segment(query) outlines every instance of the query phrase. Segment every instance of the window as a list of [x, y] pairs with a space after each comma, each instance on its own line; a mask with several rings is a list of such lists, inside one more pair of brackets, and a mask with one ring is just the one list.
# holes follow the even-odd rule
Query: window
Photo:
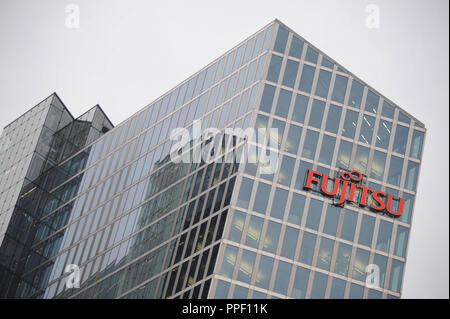
[[245, 222], [246, 214], [242, 212], [238, 211], [235, 211], [234, 214], [232, 223], [230, 229], [229, 239], [235, 242], [240, 243], [242, 234], [242, 232]]
[[275, 91], [275, 87], [271, 85], [265, 84], [264, 90], [263, 93], [261, 100], [260, 106], [260, 110], [264, 112], [270, 113], [271, 111], [274, 95]]
[[302, 128], [296, 125], [292, 124], [289, 127], [289, 131], [285, 144], [285, 151], [296, 155], [298, 150], [299, 143], [302, 131]]
[[297, 94], [296, 97], [294, 108], [292, 116], [292, 120], [303, 124], [304, 120], [309, 98], [308, 97], [301, 94]]
[[255, 195], [255, 199], [253, 207], [253, 210], [262, 214], [265, 214], [269, 197], [270, 195], [271, 185], [264, 183], [260, 182], [258, 185], [257, 191]]
[[315, 68], [311, 66], [307, 65], [303, 65], [303, 68], [299, 85], [299, 90], [308, 93], [310, 93], [314, 77]]
[[358, 243], [366, 246], [371, 247], [374, 228], [375, 222], [375, 218], [371, 216], [367, 215], [363, 215], [361, 225]]
[[306, 177], [306, 173], [308, 169], [312, 169], [312, 164], [308, 162], [302, 161], [300, 161], [299, 169], [298, 170], [297, 177], [296, 181], [295, 188], [301, 190], [303, 189], [304, 183]]
[[318, 230], [318, 228], [320, 221], [322, 210], [322, 208], [323, 202], [319, 200], [315, 199], [311, 199], [308, 212], [306, 223], [306, 227], [307, 227], [311, 229]]
[[306, 268], [299, 266], [296, 267], [296, 272], [293, 286], [292, 291], [292, 297], [299, 299], [301, 298], [305, 298], [307, 288], [309, 279], [310, 270]]
[[305, 264], [311, 265], [316, 241], [316, 235], [305, 231], [303, 235], [302, 244], [299, 256], [299, 261]]
[[406, 227], [399, 225], [397, 229], [394, 254], [397, 256], [404, 257], [406, 256], [406, 250], [407, 242], [409, 231], [410, 230]]
[[273, 82], [277, 83], [278, 81], [279, 76], [282, 62], [282, 57], [276, 55], [272, 55], [268, 71], [267, 80]]
[[363, 95], [364, 86], [359, 82], [357, 80], [353, 79], [349, 98], [348, 105], [356, 108], [360, 108], [361, 104], [362, 95]]
[[351, 139], [354, 139], [357, 124], [358, 120], [358, 113], [354, 111], [350, 110], [347, 110], [343, 127], [342, 131], [342, 135]]
[[249, 202], [253, 185], [253, 180], [243, 177], [242, 182], [237, 202], [237, 206], [241, 207], [242, 208], [247, 209], [248, 207]]
[[383, 120], [380, 120], [380, 122], [376, 139], [376, 146], [381, 148], [388, 149], [390, 137], [391, 136], [392, 124], [391, 122]]
[[418, 163], [412, 161], [408, 161], [408, 165], [406, 175], [405, 188], [409, 190], [415, 191], [416, 189], [417, 179], [419, 167]]
[[379, 100], [379, 96], [369, 89], [368, 92], [365, 105], [365, 110], [376, 114], [378, 109]]
[[340, 214], [340, 208], [332, 205], [328, 205], [327, 208], [325, 221], [323, 229], [323, 232], [332, 236], [336, 236], [336, 232]]
[[238, 269], [237, 280], [242, 281], [240, 282], [250, 283], [251, 278], [254, 264], [256, 256], [256, 253], [249, 251], [244, 249], [242, 253], [240, 264]]
[[337, 278], [333, 278], [332, 285], [330, 293], [330, 298], [333, 299], [343, 299], [345, 294], [346, 282], [347, 281]]
[[241, 286], [235, 285], [234, 292], [232, 298], [233, 299], [246, 299], [248, 295], [248, 288], [243, 287]]
[[327, 284], [328, 276], [324, 274], [317, 272], [315, 272], [314, 276], [314, 280], [311, 292], [311, 298], [314, 299], [322, 299], [324, 298]]
[[398, 121], [405, 123], [410, 124], [411, 119], [405, 114], [403, 112], [399, 111]]
[[218, 281], [215, 293], [215, 298], [218, 299], [226, 299], [227, 297], [230, 285], [230, 283], [222, 280], [218, 280]]
[[332, 158], [334, 153], [334, 149], [336, 140], [335, 137], [330, 136], [325, 134], [323, 137], [320, 155], [319, 157], [319, 161], [324, 164], [331, 165]]
[[350, 159], [353, 145], [349, 142], [344, 140], [341, 140], [341, 141], [337, 158], [336, 165], [337, 167], [348, 168], [350, 163]]
[[404, 192], [402, 197], [405, 199], [403, 210], [403, 211], [399, 219], [401, 221], [409, 224], [411, 219], [412, 210], [413, 206], [414, 196], [411, 194]]
[[226, 277], [231, 278], [232, 278], [235, 263], [238, 250], [238, 248], [234, 246], [228, 245], [227, 244], [222, 264], [222, 266], [220, 274]]
[[326, 71], [321, 69], [319, 75], [319, 77], [317, 83], [315, 95], [323, 98], [327, 98], [328, 94], [331, 77], [331, 72]]
[[278, 101], [275, 112], [275, 115], [282, 117], [287, 118], [291, 101], [292, 93], [291, 91], [286, 91], [288, 90], [281, 89], [279, 94]]
[[321, 65], [328, 68], [333, 69], [334, 65], [333, 63], [324, 56], [323, 55]]
[[335, 267], [334, 272], [341, 275], [346, 276], [348, 275], [348, 272], [349, 264], [352, 252], [352, 246], [349, 245], [344, 243], [339, 243], [339, 246], [337, 254]]
[[287, 290], [289, 282], [292, 265], [289, 263], [283, 261], [279, 261], [278, 266], [277, 272], [274, 285], [274, 291], [285, 295], [287, 294]]
[[270, 221], [267, 228], [266, 234], [264, 240], [263, 250], [271, 253], [275, 253], [277, 248], [278, 242], [281, 226], [281, 224], [271, 221]]
[[302, 153], [302, 156], [309, 159], [313, 160], [314, 159], [316, 150], [319, 133], [315, 131], [309, 130], [307, 130], [306, 136]]
[[275, 218], [282, 219], [283, 219], [284, 213], [285, 208], [287, 200], [288, 192], [287, 190], [279, 188], [276, 188], [272, 205], [272, 207], [270, 215]]
[[286, 186], [290, 186], [292, 176], [295, 163], [295, 158], [293, 158], [289, 156], [283, 156], [283, 158], [279, 172], [278, 180], [278, 184], [279, 183]]
[[300, 59], [302, 54], [304, 44], [302, 40], [299, 39], [294, 35], [292, 38], [289, 54], [291, 56]]
[[413, 134], [411, 145], [410, 153], [410, 157], [417, 158], [415, 159], [420, 159], [422, 151], [422, 146], [424, 138], [424, 133], [420, 131], [415, 130]]
[[393, 259], [392, 261], [391, 272], [389, 289], [395, 292], [400, 292], [401, 284], [402, 284], [403, 268], [403, 262]]
[[390, 244], [392, 233], [392, 223], [384, 220], [380, 220], [380, 221], [377, 240], [376, 247], [377, 250], [380, 250], [384, 252], [389, 252]]
[[399, 157], [393, 155], [391, 156], [389, 174], [387, 180], [388, 183], [394, 185], [399, 186], [402, 173], [403, 163], [403, 159]]
[[330, 239], [323, 237], [322, 236], [320, 243], [317, 261], [317, 267], [318, 267], [325, 270], [329, 270], [330, 268], [330, 264], [334, 245], [334, 241]]
[[370, 145], [372, 141], [372, 137], [374, 129], [375, 119], [374, 117], [366, 115], [363, 115], [362, 123], [360, 133], [359, 141]]
[[318, 100], [314, 99], [313, 102], [312, 106], [308, 125], [320, 129], [324, 112], [325, 106], [325, 102]]
[[393, 152], [399, 153], [404, 155], [405, 154], [406, 146], [408, 138], [408, 131], [409, 131], [408, 127], [400, 126], [402, 125], [397, 125], [395, 137], [393, 147]]
[[339, 126], [341, 116], [342, 108], [338, 106], [331, 104], [329, 108], [327, 118], [325, 130], [331, 133], [337, 134]]
[[350, 287], [350, 291], [349, 298], [352, 299], [361, 299], [363, 298], [364, 288], [363, 286], [352, 283]]
[[299, 63], [295, 61], [288, 59], [286, 64], [285, 71], [282, 83], [282, 85], [294, 88], [294, 86], [298, 71]]
[[382, 287], [383, 289], [385, 280], [387, 263], [388, 259], [387, 256], [382, 255], [378, 254], [375, 254], [374, 257], [373, 263], [379, 267], [379, 285], [381, 289]]
[[291, 205], [288, 218], [288, 222], [290, 222], [299, 225], [301, 224], [301, 220], [302, 218], [305, 200], [305, 196], [301, 194], [293, 193], [293, 195], [291, 201]]
[[305, 59], [306, 61], [314, 63], [317, 63], [318, 58], [318, 54], [317, 51], [316, 51], [310, 47], [308, 47]]
[[294, 259], [295, 250], [297, 246], [298, 234], [299, 233], [298, 229], [297, 229], [287, 226], [285, 231], [281, 253], [281, 256], [291, 259]]
[[378, 180], [381, 181], [383, 180], [384, 170], [386, 158], [386, 153], [375, 150], [374, 153], [371, 171], [370, 177]]
[[256, 276], [255, 285], [262, 288], [267, 289], [269, 288], [270, 281], [274, 262], [274, 259], [270, 257], [261, 254], [261, 258], [259, 263], [258, 272]]
[[281, 53], [284, 53], [288, 37], [289, 33], [286, 29], [280, 26], [279, 27], [274, 47], [274, 51]]
[[366, 250], [358, 248], [356, 252], [355, 260], [354, 262], [352, 278], [356, 279], [357, 280], [365, 282], [366, 278], [366, 268], [368, 264], [370, 252]]
[[245, 245], [255, 248], [258, 248], [259, 241], [263, 224], [264, 220], [264, 219], [261, 218], [256, 216], [251, 216], [249, 224], [247, 231], [246, 242], [245, 240]]
[[392, 119], [393, 119], [394, 115], [395, 108], [394, 110], [394, 108], [391, 104], [386, 101], [383, 102], [382, 112], [382, 116]]
[[366, 147], [359, 145], [358, 144], [357, 150], [354, 161], [353, 166], [354, 169], [364, 174], [366, 173], [367, 166], [369, 154], [370, 149]]

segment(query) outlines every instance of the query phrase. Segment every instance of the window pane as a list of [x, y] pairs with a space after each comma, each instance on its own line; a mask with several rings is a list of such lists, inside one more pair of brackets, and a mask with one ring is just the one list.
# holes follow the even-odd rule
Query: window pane
[[324, 298], [327, 284], [328, 276], [324, 274], [317, 272], [315, 272], [314, 276], [314, 280], [311, 292], [311, 298], [314, 299], [322, 299]]
[[379, 226], [377, 241], [376, 245], [376, 249], [385, 252], [389, 252], [390, 244], [392, 233], [392, 223], [384, 220], [381, 220]]
[[279, 261], [276, 278], [275, 277], [274, 290], [276, 292], [286, 295], [289, 282], [292, 265], [289, 263], [283, 261]]
[[329, 109], [328, 112], [325, 130], [332, 133], [337, 134], [339, 126], [341, 116], [342, 108], [338, 106], [331, 104]]
[[387, 180], [390, 184], [398, 186], [400, 185], [400, 181], [402, 172], [403, 164], [403, 159], [393, 155], [391, 157], [389, 173]]
[[281, 256], [291, 259], [294, 259], [295, 250], [297, 246], [298, 233], [299, 233], [298, 229], [297, 229], [287, 226], [285, 231], [282, 249], [281, 254]]
[[346, 276], [348, 275], [348, 271], [352, 250], [352, 246], [343, 243], [339, 243], [339, 248], [337, 254], [335, 267], [334, 272], [341, 275]]
[[226, 277], [231, 278], [232, 278], [235, 263], [238, 250], [238, 248], [234, 246], [228, 245], [227, 245], [224, 256], [222, 265], [221, 272], [220, 274]]
[[362, 84], [357, 81], [358, 80], [353, 79], [352, 83], [352, 87], [350, 93], [348, 104], [348, 105], [353, 107], [360, 108], [361, 104], [361, 101], [363, 93], [364, 88]]
[[291, 56], [300, 59], [301, 57], [304, 44], [303, 42], [294, 35], [292, 38], [289, 54]]
[[253, 210], [262, 214], [265, 214], [269, 197], [270, 195], [271, 185], [264, 183], [260, 182], [258, 185], [257, 191], [255, 195], [255, 199], [253, 207]]
[[288, 222], [294, 223], [295, 224], [300, 225], [304, 207], [305, 200], [305, 196], [301, 194], [293, 193], [292, 199], [291, 201], [291, 205], [288, 218]]
[[373, 233], [375, 222], [375, 218], [371, 216], [365, 215], [363, 215], [361, 226], [358, 243], [366, 246], [371, 247], [372, 241]]
[[401, 285], [402, 281], [403, 271], [403, 262], [393, 259], [392, 262], [391, 272], [390, 281], [390, 286], [389, 284], [390, 290], [391, 290], [395, 292], [400, 292]]
[[379, 276], [380, 274], [379, 283], [381, 289], [382, 287], [383, 289], [385, 280], [387, 263], [387, 256], [376, 254], [375, 253], [373, 263], [379, 267]]
[[300, 139], [302, 131], [302, 128], [296, 125], [292, 124], [289, 127], [289, 131], [285, 144], [285, 151], [286, 151], [292, 154], [297, 154]]
[[301, 298], [305, 298], [307, 286], [308, 286], [309, 277], [310, 271], [309, 269], [303, 267], [297, 266], [297, 268], [294, 282], [292, 292], [292, 297], [299, 299]]
[[424, 133], [420, 131], [415, 130], [413, 134], [410, 152], [410, 157], [417, 158], [415, 159], [420, 159], [422, 151], [422, 146], [424, 138]]
[[232, 299], [246, 299], [248, 295], [248, 288], [247, 288], [240, 286], [236, 285], [234, 289], [234, 293], [233, 294]]
[[406, 146], [408, 138], [408, 133], [409, 129], [410, 128], [399, 125], [397, 125], [395, 137], [393, 147], [393, 152], [399, 153], [404, 155], [405, 154]]
[[386, 153], [378, 151], [374, 151], [374, 155], [372, 165], [370, 177], [378, 180], [381, 181], [383, 180], [384, 171], [386, 158]]
[[282, 89], [280, 91], [278, 100], [275, 112], [275, 115], [286, 118], [288, 114], [292, 95], [292, 93], [293, 92]]
[[245, 245], [255, 248], [259, 247], [258, 246], [259, 241], [263, 224], [264, 220], [262, 218], [255, 216], [251, 216], [249, 225], [248, 227]]
[[363, 298], [364, 288], [363, 286], [355, 284], [351, 284], [350, 288], [350, 292], [349, 297], [351, 299], [361, 299]]
[[410, 124], [411, 119], [405, 114], [404, 113], [400, 111], [399, 113], [398, 120], [399, 121], [405, 123]]
[[331, 286], [330, 297], [332, 299], [343, 299], [345, 294], [346, 281], [338, 278], [333, 278], [332, 287]]
[[386, 101], [384, 101], [383, 104], [382, 112], [382, 116], [387, 117], [391, 119], [393, 119], [395, 109], [394, 108], [391, 104]]
[[327, 98], [328, 94], [331, 77], [331, 72], [326, 71], [321, 69], [319, 75], [318, 81], [317, 83], [315, 95], [320, 97]]
[[365, 115], [363, 115], [362, 123], [360, 133], [359, 141], [366, 143], [370, 145], [372, 141], [373, 132], [374, 130], [375, 118], [371, 116]]
[[292, 116], [292, 120], [295, 121], [302, 123], [304, 122], [305, 115], [308, 103], [309, 98], [308, 97], [301, 94], [297, 94], [296, 97], [294, 108]]
[[281, 224], [274, 222], [270, 221], [268, 225], [264, 241], [263, 250], [271, 253], [275, 253], [277, 248], [280, 231], [281, 227]]
[[280, 167], [278, 179], [278, 183], [279, 183], [286, 186], [290, 186], [292, 176], [295, 163], [295, 158], [294, 158], [287, 156], [283, 156], [283, 159]]
[[283, 219], [285, 207], [287, 201], [288, 191], [284, 189], [278, 188], [277, 188], [275, 192], [270, 215], [275, 218], [282, 219]]
[[307, 171], [308, 169], [312, 169], [312, 164], [308, 162], [302, 161], [300, 161], [299, 169], [298, 170], [296, 182], [295, 187], [296, 189], [303, 190], [304, 183], [306, 176]]
[[418, 175], [419, 165], [418, 163], [412, 161], [408, 161], [408, 165], [406, 175], [405, 188], [414, 191], [416, 190], [417, 179]]
[[303, 68], [299, 85], [299, 90], [308, 93], [310, 93], [314, 77], [315, 68], [311, 66], [307, 65], [303, 65]]
[[302, 153], [302, 156], [306, 158], [314, 160], [316, 149], [319, 133], [315, 131], [309, 130], [307, 130], [306, 136]]
[[286, 65], [285, 72], [283, 78], [282, 84], [289, 87], [294, 88], [294, 86], [298, 71], [299, 63], [295, 61], [291, 60], [288, 59]]
[[335, 137], [333, 137], [328, 135], [324, 135], [323, 137], [320, 155], [318, 160], [322, 163], [326, 164], [331, 165], [332, 158], [334, 153], [335, 141], [336, 141]]
[[232, 224], [230, 230], [229, 239], [238, 243], [240, 243], [242, 232], [244, 226], [246, 215], [245, 213], [239, 211], [235, 211], [234, 214]]
[[261, 100], [260, 106], [260, 110], [265, 112], [270, 113], [271, 111], [274, 95], [275, 91], [275, 87], [271, 85], [266, 84], [264, 88], [263, 94]]
[[237, 206], [241, 207], [242, 208], [247, 209], [248, 207], [249, 202], [252, 189], [253, 185], [253, 180], [244, 177], [242, 181], [238, 198], [237, 202]]
[[243, 250], [243, 251], [239, 267], [237, 276], [237, 280], [247, 283], [250, 283], [251, 277], [256, 256], [256, 253], [247, 250]]
[[282, 57], [276, 55], [272, 55], [268, 71], [267, 80], [273, 82], [277, 83], [278, 81], [279, 76], [282, 62]]
[[321, 65], [328, 68], [333, 69], [334, 65], [333, 63], [324, 56], [323, 55]]
[[227, 297], [230, 285], [230, 283], [222, 280], [218, 280], [218, 281], [215, 293], [215, 298], [218, 299], [226, 299]]
[[312, 105], [311, 112], [308, 125], [320, 129], [323, 117], [324, 110], [325, 106], [325, 102], [318, 100], [314, 99]]
[[380, 122], [376, 139], [376, 146], [381, 148], [388, 149], [390, 137], [391, 136], [392, 124], [391, 122], [383, 120], [380, 120]]
[[356, 151], [355, 159], [353, 164], [353, 168], [358, 171], [364, 174], [366, 173], [367, 166], [369, 154], [370, 149], [366, 147], [359, 145], [357, 148], [357, 153]]
[[299, 256], [299, 261], [305, 264], [311, 265], [312, 259], [313, 257], [316, 240], [316, 235], [308, 232], [304, 232], [302, 242], [302, 244]]
[[358, 113], [354, 111], [350, 110], [347, 110], [343, 127], [342, 131], [342, 135], [351, 139], [354, 139], [357, 124], [358, 118]]
[[305, 59], [306, 61], [314, 63], [317, 63], [318, 55], [318, 54], [315, 50], [310, 47], [308, 47]]
[[348, 209], [346, 209], [345, 212], [344, 219], [341, 232], [341, 238], [346, 240], [353, 241], [354, 237], [357, 220], [358, 217], [356, 212]]
[[403, 211], [399, 219], [401, 221], [409, 224], [411, 220], [411, 216], [412, 212], [414, 197], [412, 194], [407, 193], [403, 193], [403, 196], [402, 196], [405, 200], [404, 204]]
[[336, 165], [337, 167], [348, 168], [350, 164], [350, 158], [352, 151], [352, 147], [353, 147], [352, 143], [349, 142], [344, 140], [341, 140], [341, 141], [337, 158]]
[[263, 255], [262, 254], [259, 264], [258, 272], [256, 276], [255, 285], [262, 288], [267, 289], [268, 289], [270, 281], [273, 266], [274, 260], [273, 258]]
[[397, 229], [397, 232], [395, 244], [395, 250], [394, 252], [396, 256], [404, 257], [406, 256], [407, 238], [408, 240], [409, 229], [406, 227], [399, 225]]
[[368, 92], [365, 105], [365, 110], [376, 114], [378, 109], [379, 100], [379, 96], [369, 89]]
[[356, 252], [355, 260], [354, 262], [352, 278], [365, 282], [366, 278], [366, 268], [368, 264], [370, 252], [359, 248], [358, 248]]
[[333, 250], [334, 242], [333, 240], [323, 237], [322, 236], [320, 244], [317, 261], [317, 267], [318, 267], [325, 270], [329, 270]]
[[306, 222], [306, 227], [316, 230], [317, 230], [320, 222], [321, 215], [323, 202], [319, 200], [315, 199], [311, 199], [310, 205], [309, 207], [308, 214]]
[[340, 214], [340, 207], [337, 207], [332, 205], [328, 205], [326, 213], [326, 217], [324, 225], [323, 232], [332, 236], [336, 236], [336, 232]]
[[281, 53], [284, 53], [289, 33], [286, 29], [280, 26], [279, 27], [274, 47], [274, 51]]

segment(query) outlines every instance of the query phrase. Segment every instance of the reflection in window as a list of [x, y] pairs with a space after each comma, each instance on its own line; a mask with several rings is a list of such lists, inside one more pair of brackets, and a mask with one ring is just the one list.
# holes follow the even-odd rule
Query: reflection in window
[[359, 145], [358, 144], [357, 150], [353, 164], [353, 168], [358, 171], [364, 174], [366, 173], [367, 165], [369, 154], [370, 149], [366, 147]]
[[371, 116], [365, 115], [363, 115], [362, 123], [360, 133], [359, 141], [363, 142], [370, 145], [372, 141], [373, 132], [374, 130], [375, 118]]
[[388, 176], [387, 181], [390, 184], [398, 186], [400, 185], [400, 181], [402, 172], [403, 164], [403, 159], [399, 157], [392, 155], [391, 158], [390, 163], [390, 167]]
[[299, 64], [299, 62], [288, 59], [286, 64], [285, 71], [283, 78], [282, 85], [289, 87], [294, 88], [295, 81], [297, 76]]
[[319, 161], [324, 164], [331, 165], [332, 157], [333, 157], [336, 138], [328, 135], [324, 134], [322, 142], [321, 151], [319, 157]]
[[317, 82], [315, 95], [320, 97], [327, 98], [328, 94], [331, 77], [331, 72], [326, 71], [321, 69], [319, 75], [318, 81]]
[[384, 252], [389, 252], [390, 244], [392, 233], [392, 227], [393, 227], [392, 223], [384, 220], [380, 220], [380, 221], [377, 240], [376, 247], [377, 250], [380, 250]]
[[358, 248], [356, 252], [356, 254], [354, 262], [352, 278], [365, 282], [366, 278], [366, 268], [368, 264], [370, 252], [369, 251]]
[[375, 93], [369, 89], [368, 92], [365, 105], [365, 110], [376, 114], [378, 109], [379, 100], [379, 96]]
[[408, 138], [408, 131], [409, 131], [408, 127], [400, 126], [402, 125], [397, 125], [395, 137], [393, 145], [393, 152], [399, 153], [404, 155], [405, 154], [406, 146]]
[[237, 202], [237, 206], [238, 206], [242, 208], [247, 209], [248, 207], [249, 202], [252, 189], [253, 185], [253, 180], [243, 177], [238, 198]]
[[318, 267], [325, 270], [329, 270], [330, 266], [333, 249], [334, 243], [334, 241], [330, 239], [323, 237], [322, 236], [320, 244], [317, 261], [317, 267]]
[[292, 265], [292, 264], [283, 261], [279, 261], [278, 266], [277, 272], [274, 285], [274, 291], [285, 295], [287, 294], [287, 290], [289, 282]]
[[332, 96], [332, 100], [343, 104], [345, 96], [348, 80], [348, 78], [344, 76], [340, 75], [336, 75]]
[[249, 224], [247, 231], [246, 242], [245, 240], [245, 245], [255, 248], [258, 248], [259, 241], [263, 224], [264, 220], [262, 218], [255, 216], [251, 216]]
[[302, 54], [304, 44], [302, 40], [299, 39], [294, 35], [292, 38], [289, 54], [289, 56], [291, 56], [300, 59]]
[[299, 299], [305, 298], [309, 278], [310, 270], [306, 268], [299, 266], [296, 267], [296, 272], [293, 286], [292, 291], [292, 297], [298, 299]]
[[272, 82], [277, 83], [278, 81], [279, 76], [282, 62], [282, 57], [276, 55], [272, 55], [271, 61], [270, 62], [267, 76], [267, 80]]
[[264, 183], [260, 182], [258, 185], [257, 191], [255, 195], [255, 199], [253, 207], [253, 210], [262, 214], [265, 214], [269, 197], [270, 195], [271, 185], [269, 184]]
[[414, 197], [412, 194], [406, 193], [404, 192], [402, 196], [405, 200], [404, 204], [403, 211], [399, 219], [401, 221], [409, 224], [411, 220], [411, 216], [412, 212]]
[[376, 138], [376, 146], [381, 148], [388, 149], [390, 137], [391, 136], [392, 124], [391, 122], [383, 120], [380, 120], [380, 123], [378, 128], [378, 132]]
[[292, 92], [287, 90], [281, 89], [279, 95], [277, 105], [275, 111], [275, 115], [286, 118], [288, 114], [292, 95]]
[[352, 147], [353, 147], [352, 143], [349, 142], [344, 140], [341, 140], [341, 141], [337, 158], [336, 163], [336, 167], [348, 168], [350, 163], [350, 158], [352, 151]]
[[291, 227], [287, 226], [285, 231], [281, 253], [281, 256], [291, 259], [294, 259], [294, 256], [295, 250], [297, 246], [297, 242], [299, 230]]
[[401, 285], [402, 281], [403, 271], [403, 262], [393, 259], [392, 262], [390, 280], [389, 289], [395, 292], [400, 292]]
[[303, 64], [303, 68], [299, 85], [299, 90], [308, 93], [310, 93], [314, 77], [315, 68], [311, 66], [305, 64], [304, 66]]
[[237, 280], [242, 281], [240, 282], [250, 283], [251, 278], [254, 264], [256, 256], [256, 253], [247, 250], [243, 250], [242, 255], [238, 269]]
[[302, 153], [302, 156], [309, 159], [313, 160], [314, 159], [316, 150], [319, 133], [315, 131], [309, 130], [307, 130], [306, 136]]
[[316, 235], [305, 231], [303, 235], [302, 244], [299, 256], [299, 261], [305, 264], [311, 265], [316, 241]]
[[414, 191], [416, 190], [417, 179], [419, 167], [418, 163], [412, 161], [408, 161], [408, 165], [406, 175], [405, 188]]
[[329, 109], [328, 112], [325, 130], [332, 133], [337, 134], [339, 126], [339, 124], [341, 116], [342, 108], [338, 106], [331, 104]]
[[371, 247], [374, 228], [375, 222], [375, 218], [372, 216], [367, 215], [363, 215], [360, 231], [358, 243], [366, 246]]
[[381, 181], [383, 180], [384, 171], [386, 158], [386, 153], [375, 150], [374, 153], [370, 177], [378, 180]]
[[386, 274], [387, 262], [388, 259], [387, 256], [382, 255], [378, 254], [375, 254], [374, 257], [373, 263], [378, 266], [379, 270], [379, 282], [380, 288], [383, 288], [384, 286], [385, 278]]
[[320, 129], [324, 112], [325, 106], [325, 102], [318, 100], [314, 99], [313, 102], [312, 106], [308, 125]]
[[222, 264], [222, 266], [220, 274], [226, 277], [231, 278], [232, 278], [235, 263], [238, 250], [238, 248], [234, 246], [228, 245], [227, 244]]
[[338, 278], [333, 278], [332, 285], [330, 293], [330, 299], [343, 299], [345, 294], [346, 281]]
[[357, 124], [358, 120], [358, 113], [354, 111], [350, 110], [347, 110], [343, 127], [342, 131], [342, 135], [351, 139], [354, 139]]
[[290, 210], [289, 212], [288, 221], [289, 222], [299, 225], [301, 224], [301, 220], [302, 218], [305, 200], [305, 196], [301, 194], [295, 193], [293, 193]]
[[235, 211], [234, 214], [233, 219], [230, 230], [229, 239], [238, 243], [240, 243], [242, 232], [245, 222], [246, 214], [242, 212], [238, 211]]
[[274, 51], [281, 53], [284, 53], [288, 37], [289, 33], [286, 29], [280, 26], [279, 27], [274, 47]]
[[267, 228], [266, 234], [264, 239], [263, 250], [271, 253], [275, 253], [277, 248], [279, 236], [280, 234], [281, 224], [271, 221], [270, 221]]
[[315, 272], [314, 276], [314, 280], [311, 292], [311, 299], [322, 299], [324, 298], [327, 284], [328, 276], [324, 274], [317, 272]]
[[342, 276], [347, 276], [348, 272], [349, 264], [351, 256], [352, 251], [352, 247], [350, 245], [342, 243], [339, 243], [339, 246], [336, 259], [334, 272], [337, 274], [344, 275]]
[[285, 151], [290, 153], [293, 154], [297, 154], [300, 139], [302, 131], [302, 128], [296, 125], [292, 124], [291, 123], [289, 127], [289, 131], [285, 144]]
[[272, 207], [270, 214], [273, 217], [279, 219], [283, 219], [286, 203], [287, 201], [288, 191], [284, 189], [278, 188], [276, 188], [276, 189], [273, 200]]
[[397, 229], [396, 239], [395, 244], [395, 248], [394, 252], [396, 256], [405, 257], [406, 255], [406, 250], [407, 242], [409, 231], [410, 230], [406, 227], [399, 225]]
[[263, 94], [261, 99], [260, 108], [261, 111], [269, 113], [271, 112], [272, 104], [274, 96], [275, 91], [275, 87], [271, 85], [265, 84]]
[[292, 120], [298, 122], [303, 123], [304, 121], [306, 111], [308, 103], [309, 98], [308, 97], [301, 94], [297, 94], [296, 97], [294, 108], [292, 116]]
[[255, 285], [262, 288], [267, 289], [269, 288], [270, 279], [271, 277], [274, 260], [273, 258], [263, 255], [261, 255], [261, 259], [260, 259], [258, 271], [256, 276]]
[[359, 82], [355, 79], [353, 79], [349, 98], [348, 105], [356, 108], [360, 108], [361, 104], [362, 95], [363, 95], [364, 86]]
[[415, 159], [420, 159], [422, 151], [422, 146], [424, 138], [424, 133], [420, 131], [415, 130], [413, 134], [410, 151], [410, 157], [417, 158]]

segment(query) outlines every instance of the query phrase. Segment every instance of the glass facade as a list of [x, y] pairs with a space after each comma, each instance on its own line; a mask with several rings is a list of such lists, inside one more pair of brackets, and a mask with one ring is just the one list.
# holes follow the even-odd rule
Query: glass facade
[[[30, 111], [24, 126], [21, 117], [5, 129], [2, 136], [14, 141], [1, 158], [1, 178], [6, 178], [12, 162], [18, 162], [14, 143], [21, 141], [30, 146], [30, 152], [18, 155], [27, 175], [1, 184], [0, 195], [10, 204], [1, 209], [3, 236], [0, 249], [0, 297], [35, 298], [375, 298], [400, 297], [405, 259], [425, 133], [422, 124], [340, 67], [332, 60], [281, 23], [275, 20], [185, 81], [116, 127], [112, 126], [98, 106], [75, 120], [55, 96], [47, 99]], [[365, 175], [370, 186], [394, 195], [394, 206], [405, 197], [404, 212], [399, 218], [366, 210], [356, 205], [334, 206], [332, 199], [302, 188], [309, 168], [333, 176], [341, 169], [356, 169]], [[193, 138], [181, 149], [174, 150], [175, 141], [169, 137], [175, 128], [185, 128], [193, 137], [197, 120], [201, 120], [201, 129], [216, 128], [220, 131], [218, 142], [229, 153], [212, 154], [216, 161], [173, 162], [173, 154], [193, 154], [197, 145], [214, 145], [216, 138], [201, 140]], [[268, 174], [262, 163], [227, 161], [228, 156], [249, 156], [244, 151], [250, 144], [259, 150], [267, 146], [279, 158], [277, 170]], [[226, 133], [227, 128], [278, 128], [278, 138], [272, 143], [234, 138]], [[366, 267], [369, 263], [378, 265], [383, 279], [380, 286], [370, 289], [365, 285]], [[80, 276], [80, 288], [67, 288], [67, 265], [77, 265]], [[28, 153], [42, 156], [42, 161], [30, 160]], [[30, 128], [25, 135], [16, 126]], [[231, 150], [222, 145], [231, 141]]]

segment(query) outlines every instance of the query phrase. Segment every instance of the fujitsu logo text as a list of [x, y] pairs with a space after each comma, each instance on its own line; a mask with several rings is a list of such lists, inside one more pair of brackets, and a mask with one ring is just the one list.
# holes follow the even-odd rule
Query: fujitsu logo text
[[[343, 205], [346, 201], [358, 203], [360, 206], [367, 207], [377, 212], [386, 212], [396, 217], [400, 216], [403, 210], [404, 203], [405, 199], [400, 197], [397, 212], [393, 211], [392, 207], [393, 199], [393, 195], [377, 190], [375, 190], [361, 184], [363, 177], [361, 173], [355, 170], [351, 171], [343, 171], [339, 177], [334, 179], [334, 183], [331, 192], [328, 187], [328, 181], [331, 180], [328, 175], [309, 169], [307, 173], [305, 181], [304, 189], [311, 190], [316, 189], [313, 184], [319, 186], [317, 190], [326, 196], [337, 199], [336, 205]], [[367, 203], [370, 195], [372, 199], [371, 204]]]

